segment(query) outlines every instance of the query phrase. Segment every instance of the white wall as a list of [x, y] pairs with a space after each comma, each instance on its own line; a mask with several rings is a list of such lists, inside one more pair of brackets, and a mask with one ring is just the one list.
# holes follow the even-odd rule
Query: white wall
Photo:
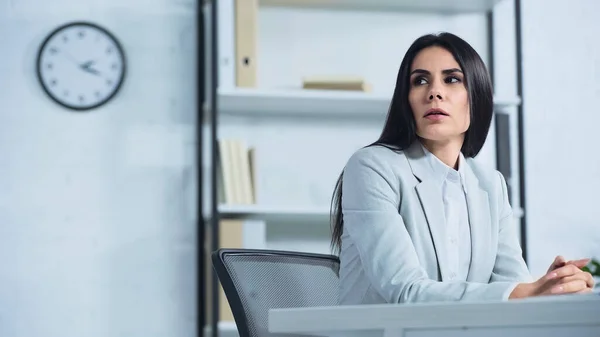
[[597, 42], [600, 23], [596, 20], [600, 7], [600, 2], [593, 0], [556, 1], [534, 0], [522, 0], [524, 91], [525, 144], [527, 224], [530, 264], [533, 273], [540, 274], [545, 271], [555, 255], [562, 254], [569, 258], [594, 256], [600, 259], [600, 208], [598, 202], [600, 163], [596, 141], [600, 116], [597, 100], [600, 94], [600, 48]]
[[[155, 1], [133, 2], [78, 0], [45, 1], [1, 0], [0, 5], [0, 100], [2, 104], [0, 122], [0, 335], [14, 337], [195, 336], [195, 199], [193, 128], [195, 121], [195, 8]], [[90, 20], [109, 29], [121, 40], [128, 58], [128, 76], [120, 94], [105, 107], [88, 113], [76, 114], [62, 109], [45, 96], [35, 77], [35, 56], [42, 39], [55, 27], [71, 20]]]

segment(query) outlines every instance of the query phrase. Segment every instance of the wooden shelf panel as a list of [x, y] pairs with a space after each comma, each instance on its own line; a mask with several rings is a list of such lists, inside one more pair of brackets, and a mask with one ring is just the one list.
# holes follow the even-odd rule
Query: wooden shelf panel
[[500, 0], [462, 0], [458, 1], [438, 0], [335, 0], [260, 0], [260, 6], [267, 6], [288, 7], [305, 8], [323, 8], [332, 9], [355, 10], [402, 11], [424, 12], [437, 13], [462, 13], [485, 12], [491, 10]]

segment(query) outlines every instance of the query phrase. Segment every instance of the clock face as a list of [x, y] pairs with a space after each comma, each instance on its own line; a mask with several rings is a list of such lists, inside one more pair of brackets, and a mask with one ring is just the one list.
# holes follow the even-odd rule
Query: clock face
[[43, 43], [38, 54], [37, 67], [38, 78], [44, 90], [53, 100], [67, 108], [75, 110], [89, 110], [100, 106], [110, 100], [118, 91], [124, 79], [126, 66], [124, 52], [115, 37], [106, 30], [94, 24], [83, 22], [74, 22], [60, 27], [53, 31]]

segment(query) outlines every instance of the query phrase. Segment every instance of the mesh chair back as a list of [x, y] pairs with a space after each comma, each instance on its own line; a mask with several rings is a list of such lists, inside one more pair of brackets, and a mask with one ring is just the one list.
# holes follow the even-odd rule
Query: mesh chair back
[[[219, 249], [212, 254], [213, 265], [215, 269], [231, 308], [240, 337], [273, 337], [278, 335], [268, 332], [268, 310], [275, 308], [291, 308], [313, 306], [330, 306], [338, 304], [339, 260], [337, 256], [294, 252], [263, 250], [235, 249]], [[284, 336], [291, 337], [290, 333]]]

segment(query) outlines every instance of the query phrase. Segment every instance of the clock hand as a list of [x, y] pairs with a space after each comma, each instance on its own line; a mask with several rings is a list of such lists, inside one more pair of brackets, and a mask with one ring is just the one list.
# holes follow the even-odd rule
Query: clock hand
[[92, 60], [86, 62], [81, 64], [67, 51], [65, 50], [61, 50], [62, 53], [72, 62], [79, 65], [80, 68], [85, 71], [92, 74], [96, 75], [100, 75], [100, 72], [94, 69], [90, 68], [94, 63], [94, 61]]
[[100, 72], [95, 69], [91, 68], [91, 67], [94, 63], [95, 62], [91, 60], [89, 61], [84, 63], [79, 66], [85, 71], [95, 75], [100, 75]]
[[88, 68], [84, 69], [84, 71], [85, 71], [95, 75], [100, 75], [100, 72], [94, 69]]
[[95, 61], [91, 60], [86, 62], [80, 65], [82, 66], [80, 67], [87, 68], [91, 67], [94, 63], [94, 62]]
[[67, 57], [70, 61], [74, 63], [79, 64], [79, 63], [68, 51], [64, 50], [60, 50], [61, 53]]

